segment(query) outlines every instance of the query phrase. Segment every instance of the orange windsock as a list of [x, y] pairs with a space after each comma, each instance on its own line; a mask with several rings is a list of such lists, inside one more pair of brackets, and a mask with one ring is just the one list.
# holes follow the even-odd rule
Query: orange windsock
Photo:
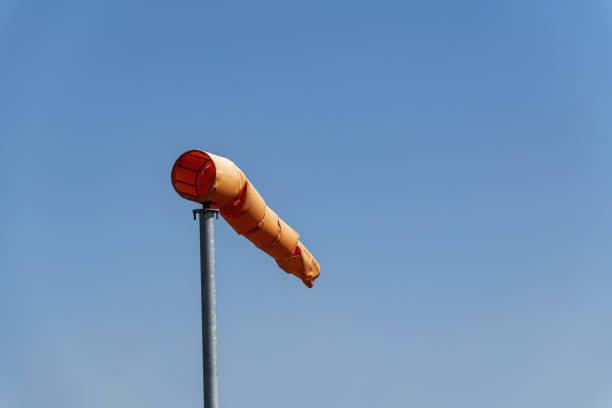
[[238, 234], [243, 235], [257, 247], [275, 259], [281, 269], [300, 278], [307, 287], [312, 287], [320, 272], [320, 268], [316, 260], [299, 240], [299, 234], [281, 219], [268, 207], [261, 196], [239, 168], [229, 159], [199, 150], [190, 150], [179, 156], [172, 169], [171, 178], [174, 189], [184, 198], [201, 203], [208, 203], [211, 208], [216, 208], [227, 222]]

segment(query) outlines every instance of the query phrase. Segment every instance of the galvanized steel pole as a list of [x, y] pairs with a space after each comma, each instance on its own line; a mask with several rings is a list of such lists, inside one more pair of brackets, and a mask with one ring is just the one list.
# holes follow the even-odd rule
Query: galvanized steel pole
[[194, 210], [194, 214], [199, 212], [200, 242], [202, 321], [203, 368], [204, 408], [218, 408], [218, 384], [216, 306], [215, 271], [214, 226], [214, 218], [218, 211], [207, 208], [205, 203], [202, 210]]

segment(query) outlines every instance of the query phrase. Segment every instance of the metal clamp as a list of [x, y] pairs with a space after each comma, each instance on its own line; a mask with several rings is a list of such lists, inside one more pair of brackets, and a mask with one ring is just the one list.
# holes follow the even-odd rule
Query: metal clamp
[[213, 216], [214, 214], [217, 220], [219, 216], [219, 211], [218, 209], [214, 209], [208, 208], [205, 203], [203, 209], [192, 209], [194, 221], [195, 220], [197, 219], [196, 214], [202, 214], [213, 213]]

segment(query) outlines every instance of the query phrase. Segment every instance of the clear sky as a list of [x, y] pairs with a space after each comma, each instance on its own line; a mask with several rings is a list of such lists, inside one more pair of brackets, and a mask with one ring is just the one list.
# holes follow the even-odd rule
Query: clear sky
[[201, 405], [201, 359], [198, 230], [190, 212], [195, 205], [180, 198], [169, 185], [171, 164], [185, 149], [198, 148], [231, 158], [245, 171], [269, 205], [296, 230], [323, 267], [314, 289], [307, 289], [220, 220], [216, 223], [220, 407], [417, 407], [421, 408], [612, 407], [612, 184], [612, 3], [608, 1], [302, 1], [66, 1], [0, 0], [0, 408], [197, 407]]

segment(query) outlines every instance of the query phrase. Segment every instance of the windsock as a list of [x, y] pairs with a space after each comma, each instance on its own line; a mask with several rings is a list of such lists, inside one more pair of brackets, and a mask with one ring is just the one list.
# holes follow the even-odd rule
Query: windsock
[[200, 203], [206, 203], [212, 208], [219, 209], [220, 214], [237, 233], [244, 236], [257, 247], [272, 257], [281, 269], [300, 278], [307, 287], [312, 287], [320, 272], [319, 264], [299, 240], [299, 234], [286, 223], [271, 209], [266, 204], [261, 196], [239, 168], [229, 159], [199, 150], [190, 150], [179, 156], [172, 169], [171, 176], [172, 184], [177, 193], [183, 198]]

